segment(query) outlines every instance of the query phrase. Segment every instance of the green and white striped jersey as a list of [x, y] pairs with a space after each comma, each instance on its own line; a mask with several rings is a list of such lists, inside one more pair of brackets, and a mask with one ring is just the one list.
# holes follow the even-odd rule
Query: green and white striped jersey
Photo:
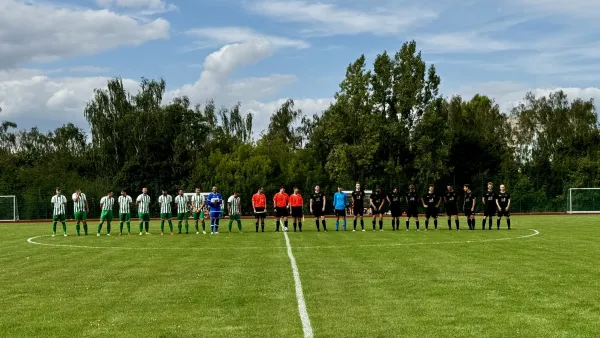
[[188, 211], [188, 199], [183, 195], [179, 195], [175, 197], [175, 202], [177, 206], [177, 213], [187, 213]]
[[86, 195], [83, 193], [80, 194], [78, 200], [77, 197], [77, 193], [72, 194], [72, 199], [74, 203], [74, 212], [77, 213], [86, 211], [85, 204], [86, 206]]
[[127, 214], [131, 212], [130, 210], [130, 206], [132, 202], [132, 198], [130, 196], [126, 195], [127, 196], [119, 196], [118, 200], [119, 206], [119, 213], [123, 214]]
[[158, 200], [160, 207], [160, 213], [171, 213], [172, 211], [172, 207], [171, 205], [172, 201], [172, 197], [169, 195], [161, 195], [158, 199]]
[[192, 203], [194, 208], [200, 208], [205, 201], [205, 199], [204, 195], [200, 194], [196, 194], [192, 196]]
[[138, 207], [138, 212], [141, 213], [149, 213], [149, 207], [150, 201], [151, 199], [149, 195], [145, 194], [142, 194], [137, 197], [136, 202], [140, 202], [139, 206]]
[[67, 202], [66, 196], [62, 195], [56, 195], [52, 197], [51, 202], [53, 205], [53, 215], [65, 215], [65, 205]]
[[240, 214], [240, 197], [237, 197], [237, 198], [233, 195], [231, 196], [230, 196], [228, 200], [229, 208], [230, 210], [232, 215], [236, 215]]
[[114, 202], [114, 198], [112, 197], [105, 196], [101, 199], [100, 203], [102, 206], [102, 211], [112, 211], [113, 209]]

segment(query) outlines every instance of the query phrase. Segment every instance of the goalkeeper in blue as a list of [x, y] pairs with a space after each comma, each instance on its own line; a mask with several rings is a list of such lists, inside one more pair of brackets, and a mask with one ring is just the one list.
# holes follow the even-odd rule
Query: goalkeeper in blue
[[343, 228], [346, 232], [346, 209], [349, 204], [348, 197], [345, 193], [342, 192], [342, 186], [338, 187], [338, 192], [334, 194], [333, 202], [336, 218], [336, 231], [339, 231], [339, 223], [340, 217], [343, 217]]
[[210, 212], [211, 228], [211, 234], [218, 234], [219, 220], [221, 216], [221, 205], [223, 204], [223, 200], [221, 194], [217, 192], [217, 187], [213, 185], [212, 191], [207, 197], [207, 203], [209, 207]]

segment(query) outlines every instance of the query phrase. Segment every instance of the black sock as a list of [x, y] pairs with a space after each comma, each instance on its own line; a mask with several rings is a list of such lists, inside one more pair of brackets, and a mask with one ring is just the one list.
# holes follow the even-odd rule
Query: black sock
[[[416, 225], [417, 231], [419, 229], [420, 223], [419, 221], [416, 221]], [[408, 230], [408, 226], [407, 224], [407, 228]], [[408, 225], [408, 220], [407, 223]]]
[[320, 227], [319, 220], [317, 217], [315, 220], [317, 230], [320, 231]]
[[302, 230], [302, 222], [299, 222], [298, 225], [300, 233]]
[[261, 223], [261, 231], [264, 232], [265, 225], [263, 220]]
[[327, 231], [326, 226], [326, 221], [324, 220], [322, 220], [322, 224], [324, 232], [325, 231]]
[[500, 229], [501, 218], [498, 218], [497, 221], [497, 229]]
[[459, 220], [455, 220], [455, 225], [457, 230], [460, 229], [459, 224]]
[[436, 230], [438, 227], [438, 220], [436, 219], [434, 219], [434, 226]]
[[425, 224], [425, 228], [428, 229], [429, 221], [429, 219], [426, 219]]
[[395, 219], [392, 219], [392, 230], [395, 230], [396, 229], [395, 224], [396, 226], [396, 222]]
[[492, 220], [491, 216], [488, 221], [489, 229], [490, 231], [492, 228], [493, 218]]
[[451, 219], [447, 219], [449, 220], [447, 221], [449, 229], [451, 229]]
[[409, 221], [408, 220], [404, 223], [406, 223], [406, 228], [408, 231], [409, 227]]
[[298, 230], [297, 229], [297, 223], [295, 222], [293, 223], [294, 231]]
[[287, 229], [288, 225], [288, 220], [285, 220], [284, 223], [284, 225]]
[[357, 222], [357, 221], [355, 218], [353, 221], [353, 229], [356, 230]]
[[485, 230], [486, 221], [485, 217], [482, 221], [482, 230]]
[[507, 220], [507, 226], [509, 230], [511, 227], [510, 218], [505, 219]]
[[376, 220], [372, 220], [372, 225], [374, 231], [376, 228]]
[[361, 226], [361, 229], [365, 230], [364, 229], [364, 221], [362, 218], [360, 222]]
[[383, 229], [383, 220], [379, 220], [379, 224], [380, 230]]
[[145, 228], [146, 232], [149, 232], [149, 222], [145, 222]]
[[280, 223], [280, 221], [276, 221], [276, 231], [279, 231]]

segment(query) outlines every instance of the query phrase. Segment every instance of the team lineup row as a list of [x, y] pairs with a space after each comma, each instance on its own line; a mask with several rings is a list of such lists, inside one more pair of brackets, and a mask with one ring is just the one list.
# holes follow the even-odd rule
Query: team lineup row
[[[443, 196], [435, 192], [434, 185], [429, 185], [428, 193], [419, 197], [415, 190], [415, 186], [411, 184], [407, 193], [400, 193], [397, 187], [388, 196], [379, 188], [369, 197], [369, 209], [372, 215], [372, 224], [374, 232], [379, 220], [379, 230], [383, 232], [383, 216], [388, 206], [392, 217], [392, 230], [399, 230], [402, 214], [402, 204], [406, 201], [406, 230], [409, 230], [410, 218], [415, 218], [416, 230], [420, 230], [418, 211], [419, 203], [425, 208], [425, 230], [429, 229], [429, 220], [433, 219], [435, 231], [438, 227], [438, 216], [439, 206], [443, 201], [448, 219], [448, 226], [451, 231], [453, 216], [456, 229], [460, 231], [460, 223], [458, 215], [457, 194], [450, 184]], [[205, 199], [198, 187], [189, 199], [181, 189], [174, 199], [164, 189], [158, 199], [161, 221], [161, 235], [163, 235], [166, 221], [169, 226], [170, 234], [174, 235], [172, 220], [172, 203], [177, 210], [178, 230], [180, 235], [185, 222], [185, 234], [189, 233], [189, 221], [190, 215], [195, 222], [196, 235], [200, 233], [198, 222], [202, 222], [202, 232], [206, 234], [205, 220], [207, 212], [210, 219], [210, 234], [218, 234], [220, 220], [224, 215], [222, 196], [215, 186]], [[290, 196], [282, 186], [279, 192], [274, 195], [273, 201], [276, 223], [276, 233], [280, 228], [288, 232], [288, 217], [292, 214], [294, 231], [302, 231], [304, 200], [297, 187]], [[347, 227], [346, 219], [349, 208], [354, 220], [353, 231], [356, 231], [359, 218], [361, 228], [364, 232], [365, 192], [357, 182], [350, 201], [340, 186], [332, 198], [336, 219], [336, 231], [339, 231], [341, 218], [344, 232]], [[492, 227], [492, 218], [498, 213], [497, 229], [500, 229], [501, 218], [505, 216], [510, 231], [510, 194], [506, 192], [505, 186], [501, 184], [499, 193], [494, 192], [493, 183], [489, 182], [488, 189], [483, 196], [484, 214], [481, 229], [485, 230], [487, 221], [490, 231]], [[83, 223], [84, 235], [88, 235], [87, 216], [89, 209], [86, 195], [79, 189], [72, 194], [77, 235], [80, 236], [80, 224]], [[309, 200], [310, 213], [315, 217], [316, 228], [320, 232], [320, 224], [327, 231], [325, 217], [326, 197], [317, 184]], [[135, 201], [140, 222], [139, 227], [139, 235], [149, 235], [150, 205], [151, 199], [145, 187]], [[64, 236], [67, 236], [66, 225], [66, 208], [67, 200], [58, 187], [51, 201], [53, 208], [53, 228], [52, 237], [56, 235], [57, 222], [62, 222]], [[267, 213], [267, 199], [261, 187], [251, 200], [255, 218], [256, 232], [264, 231], [264, 224]], [[119, 206], [120, 235], [127, 224], [127, 234], [131, 233], [131, 213], [133, 200], [123, 189], [117, 201]], [[110, 234], [114, 203], [113, 191], [109, 191], [100, 201], [101, 215], [97, 230], [99, 237], [104, 223], [107, 223], [107, 236]], [[476, 199], [468, 184], [464, 186], [463, 209], [470, 230], [475, 230], [475, 213]], [[240, 194], [236, 192], [228, 198], [229, 232], [231, 232], [233, 221], [237, 222], [238, 230], [242, 232]]]

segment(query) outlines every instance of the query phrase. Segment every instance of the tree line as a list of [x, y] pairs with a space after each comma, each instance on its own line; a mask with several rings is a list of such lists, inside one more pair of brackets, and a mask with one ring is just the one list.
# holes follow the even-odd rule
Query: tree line
[[261, 185], [269, 195], [283, 185], [290, 190], [296, 185], [306, 194], [318, 183], [325, 192], [333, 194], [339, 184], [351, 190], [357, 181], [370, 190], [378, 186], [390, 192], [395, 185], [406, 191], [409, 183], [415, 183], [419, 192], [425, 192], [428, 183], [436, 184], [440, 193], [448, 183], [459, 189], [467, 182], [481, 196], [488, 181], [505, 184], [513, 197], [513, 212], [566, 211], [569, 187], [600, 187], [600, 132], [597, 114], [593, 100], [569, 99], [561, 90], [539, 98], [530, 92], [510, 112], [501, 112], [494, 100], [482, 93], [467, 100], [459, 96], [445, 97], [438, 91], [441, 81], [434, 65], [426, 65], [414, 41], [404, 43], [395, 54], [380, 53], [368, 69], [364, 54], [349, 65], [330, 106], [320, 114], [306, 115], [290, 99], [273, 112], [267, 129], [259, 135], [252, 135], [253, 114], [242, 112], [242, 106], [220, 107], [212, 101], [195, 106], [185, 95], [163, 105], [166, 81], [142, 79], [138, 93], [127, 93], [120, 78], [110, 80], [106, 89], [97, 89], [83, 111], [91, 132], [88, 136], [79, 126], [68, 123], [51, 132], [42, 132], [37, 128], [19, 130], [16, 124], [5, 120], [0, 127], [0, 195], [17, 195], [21, 219], [49, 217], [49, 199], [57, 185], [67, 194], [81, 187], [89, 197], [99, 199], [109, 190], [127, 189], [133, 196], [146, 186], [156, 198], [162, 189], [191, 191], [198, 186], [207, 191], [215, 184], [225, 195], [237, 190], [248, 202], [246, 212], [250, 207], [250, 197]]

